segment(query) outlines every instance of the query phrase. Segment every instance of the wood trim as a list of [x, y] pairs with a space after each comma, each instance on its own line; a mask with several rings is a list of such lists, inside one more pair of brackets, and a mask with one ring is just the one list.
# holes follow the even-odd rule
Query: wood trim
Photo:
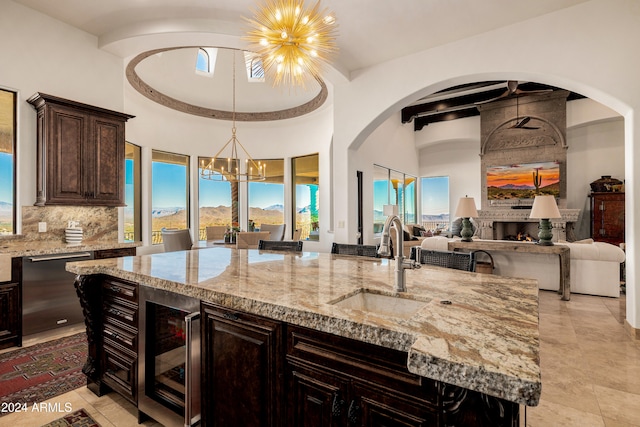
[[[232, 120], [234, 112], [209, 108], [191, 104], [169, 96], [155, 89], [148, 84], [136, 73], [135, 69], [138, 64], [148, 57], [166, 51], [188, 48], [192, 48], [195, 46], [179, 46], [181, 47], [162, 48], [144, 52], [133, 58], [126, 67], [126, 77], [133, 88], [141, 94], [154, 102], [169, 108], [185, 113], [198, 116], [222, 120]], [[320, 91], [314, 98], [307, 102], [291, 108], [276, 111], [254, 112], [235, 112], [235, 121], [271, 121], [288, 119], [301, 116], [316, 110], [325, 102], [328, 96], [328, 90], [326, 85], [320, 77], [315, 77], [320, 86]]]

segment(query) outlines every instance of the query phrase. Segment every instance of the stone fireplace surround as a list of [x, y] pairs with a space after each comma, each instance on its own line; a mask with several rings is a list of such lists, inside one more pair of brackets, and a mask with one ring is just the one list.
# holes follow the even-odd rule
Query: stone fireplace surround
[[[567, 91], [554, 91], [541, 94], [506, 98], [479, 106], [481, 121], [481, 205], [476, 222], [479, 228], [477, 234], [480, 239], [502, 240], [521, 232], [527, 233], [537, 238], [539, 220], [529, 218], [533, 200], [488, 200], [486, 174], [488, 168], [495, 166], [546, 161], [557, 161], [560, 165], [560, 196], [557, 200], [562, 219], [550, 219], [553, 227], [553, 240], [574, 241], [575, 237], [573, 229], [580, 216], [580, 209], [566, 209], [566, 179], [567, 175], [566, 154], [566, 103]], [[524, 117], [530, 117], [529, 123], [533, 129], [514, 129], [511, 125]]]
[[[489, 210], [478, 210], [478, 218], [475, 220], [479, 228], [477, 234], [480, 239], [501, 240], [508, 236], [516, 234], [519, 232], [526, 232], [533, 236], [537, 237], [539, 220], [529, 218], [531, 209], [491, 209]], [[553, 241], [571, 241], [575, 240], [573, 229], [575, 221], [577, 223], [580, 213], [580, 209], [559, 209], [563, 218], [557, 219], [551, 219], [553, 230]]]

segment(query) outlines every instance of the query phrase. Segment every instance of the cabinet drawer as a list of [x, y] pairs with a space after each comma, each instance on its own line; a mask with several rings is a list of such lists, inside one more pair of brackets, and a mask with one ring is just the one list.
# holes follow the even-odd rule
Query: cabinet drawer
[[105, 297], [121, 298], [130, 302], [137, 304], [138, 300], [138, 292], [137, 285], [109, 278], [106, 278], [103, 282], [103, 292]]
[[138, 325], [138, 312], [137, 307], [133, 307], [129, 305], [120, 303], [114, 299], [106, 299], [103, 305], [103, 312], [105, 316], [110, 317], [137, 329]]
[[101, 259], [121, 257], [130, 256], [136, 256], [136, 250], [135, 246], [130, 248], [120, 248], [112, 249], [98, 250], [94, 252], [94, 259]]
[[137, 386], [136, 382], [137, 376], [137, 361], [135, 357], [130, 357], [110, 346], [105, 344], [104, 349], [104, 380], [108, 385], [134, 400]]
[[104, 322], [103, 335], [106, 339], [110, 339], [137, 354], [137, 333], [127, 328], [122, 324], [116, 320], [105, 315]]
[[302, 362], [309, 366], [342, 373], [354, 378], [364, 378], [377, 384], [381, 389], [394, 390], [401, 395], [414, 397], [432, 405], [436, 404], [438, 390], [436, 381], [426, 379], [409, 372], [406, 366], [408, 357], [407, 353], [360, 342], [354, 340], [312, 330], [304, 328], [290, 326], [288, 330], [287, 351], [287, 359], [291, 362]]

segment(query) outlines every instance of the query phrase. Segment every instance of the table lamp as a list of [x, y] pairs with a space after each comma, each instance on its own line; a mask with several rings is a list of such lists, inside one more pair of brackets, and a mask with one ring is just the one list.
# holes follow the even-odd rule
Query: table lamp
[[466, 196], [461, 198], [460, 198], [455, 214], [456, 217], [463, 217], [462, 222], [461, 237], [463, 242], [472, 242], [473, 231], [472, 226], [470, 220], [471, 217], [477, 217], [478, 215], [473, 197]]
[[536, 195], [534, 201], [533, 206], [530, 214], [530, 218], [535, 219], [540, 219], [538, 238], [539, 238], [538, 245], [550, 246], [553, 245], [552, 238], [552, 226], [549, 219], [554, 218], [561, 218], [561, 216], [554, 196], [550, 195]]

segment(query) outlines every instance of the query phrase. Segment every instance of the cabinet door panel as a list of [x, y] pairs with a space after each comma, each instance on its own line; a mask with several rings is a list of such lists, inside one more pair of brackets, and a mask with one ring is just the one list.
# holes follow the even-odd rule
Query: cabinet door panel
[[20, 341], [21, 314], [20, 311], [20, 291], [19, 284], [14, 283], [4, 285], [0, 285], [0, 348], [9, 347], [13, 345], [17, 345]]
[[51, 109], [52, 121], [52, 128], [48, 135], [49, 140], [47, 169], [49, 169], [48, 178], [48, 198], [53, 202], [76, 201], [84, 200], [85, 194], [83, 178], [83, 163], [84, 155], [82, 145], [87, 136], [87, 116], [62, 108]]
[[100, 118], [93, 121], [92, 131], [94, 135], [89, 139], [94, 145], [88, 148], [94, 154], [87, 159], [87, 165], [95, 172], [86, 174], [90, 179], [87, 188], [91, 189], [89, 199], [98, 200], [102, 203], [106, 201], [112, 201], [116, 204], [122, 204], [124, 195], [120, 193], [124, 188], [122, 182], [124, 171], [124, 123]]
[[213, 309], [205, 308], [205, 391], [206, 395], [205, 400], [209, 404], [205, 424], [215, 426], [273, 426], [280, 425], [281, 419], [279, 407], [282, 403], [280, 392], [281, 328], [280, 323], [240, 313], [236, 313], [221, 309]]
[[364, 388], [354, 387], [354, 399], [350, 404], [350, 408], [357, 408], [350, 411], [352, 419], [358, 425], [369, 427], [423, 427], [437, 425], [437, 412], [436, 408], [431, 408], [418, 402], [410, 402], [406, 400]]
[[345, 424], [347, 413], [346, 400], [348, 396], [348, 381], [337, 378], [328, 373], [323, 373], [316, 370], [306, 368], [292, 362], [289, 366], [289, 381], [290, 387], [288, 401], [289, 409], [288, 409], [290, 424], [301, 427], [331, 427]]

